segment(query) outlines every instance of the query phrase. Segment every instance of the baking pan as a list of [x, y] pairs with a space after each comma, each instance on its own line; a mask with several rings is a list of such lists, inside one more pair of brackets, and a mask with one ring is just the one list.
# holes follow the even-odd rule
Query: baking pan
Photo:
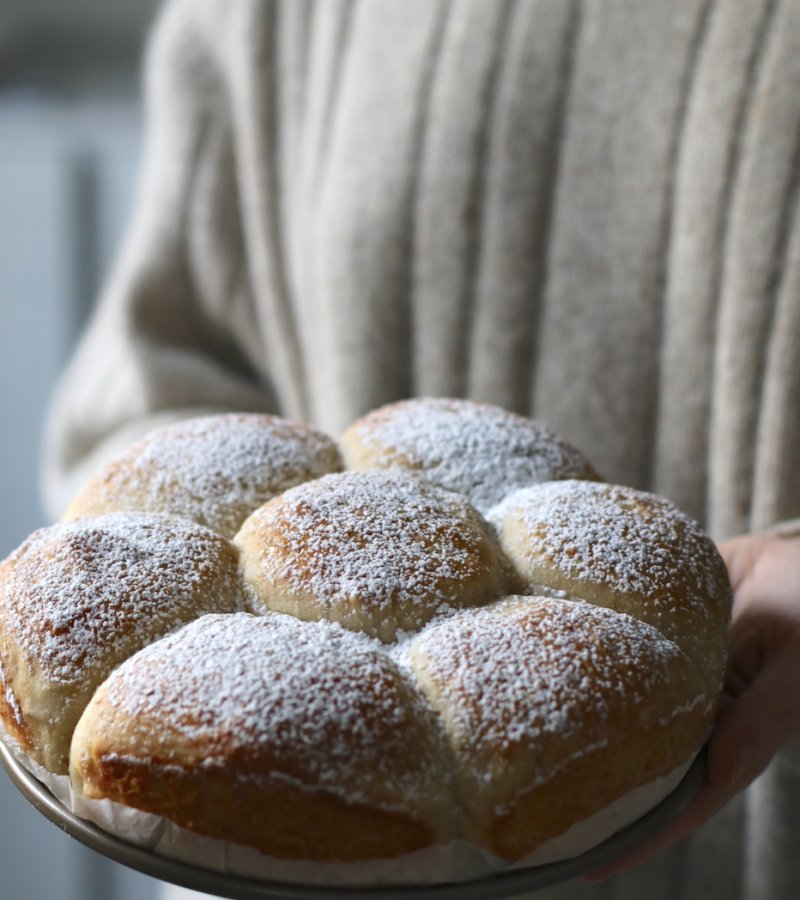
[[72, 814], [32, 775], [14, 758], [4, 744], [0, 743], [0, 761], [17, 787], [32, 805], [59, 828], [85, 845], [111, 859], [148, 875], [190, 889], [234, 900], [344, 900], [374, 898], [381, 900], [499, 900], [535, 891], [590, 872], [626, 855], [650, 839], [674, 819], [688, 804], [704, 781], [706, 773], [706, 752], [702, 750], [676, 789], [643, 817], [595, 847], [576, 857], [529, 868], [511, 870], [473, 881], [422, 886], [332, 887], [263, 881], [206, 869], [162, 856], [108, 834], [97, 826]]

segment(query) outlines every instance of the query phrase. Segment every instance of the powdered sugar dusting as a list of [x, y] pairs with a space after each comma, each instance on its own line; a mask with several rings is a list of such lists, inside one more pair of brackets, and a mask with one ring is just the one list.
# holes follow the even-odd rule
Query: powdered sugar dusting
[[[431, 485], [404, 471], [367, 471], [331, 475], [293, 489], [260, 509], [248, 520], [237, 539], [248, 553], [247, 534], [258, 534], [260, 574], [271, 587], [311, 595], [322, 610], [357, 605], [368, 615], [410, 606], [417, 607], [424, 622], [443, 605], [473, 603], [475, 590], [487, 592], [478, 599], [484, 602], [500, 592], [500, 567], [496, 549], [486, 535], [483, 522], [464, 498]], [[472, 592], [465, 599], [460, 596], [464, 590]]]
[[384, 468], [399, 464], [418, 469], [425, 478], [438, 485], [466, 496], [477, 509], [484, 513], [514, 490], [528, 485], [552, 480], [572, 478], [596, 478], [595, 474], [581, 453], [541, 424], [493, 406], [452, 399], [426, 398], [394, 404], [371, 413], [351, 427], [351, 432], [373, 455], [372, 465]]
[[141, 651], [120, 667], [106, 683], [107, 697], [115, 715], [130, 719], [146, 733], [154, 723], [164, 723], [165, 764], [170, 762], [170, 749], [186, 741], [204, 749], [205, 765], [221, 764], [239, 751], [265, 754], [273, 773], [309, 788], [329, 790], [353, 802], [418, 796], [436, 769], [433, 738], [435, 730], [431, 714], [393, 661], [373, 641], [328, 622], [303, 623], [291, 617], [272, 613], [260, 618], [245, 614], [203, 617], [171, 636]]
[[169, 513], [183, 516], [232, 537], [248, 514], [285, 489], [342, 468], [335, 444], [328, 436], [305, 425], [271, 416], [250, 414], [230, 414], [183, 421], [152, 433], [128, 450], [95, 479], [89, 488], [91, 496], [122, 509]]
[[542, 740], [548, 736], [566, 738], [578, 733], [587, 737], [583, 752], [593, 743], [616, 739], [621, 706], [634, 716], [651, 705], [654, 692], [668, 692], [674, 686], [676, 661], [684, 657], [679, 648], [652, 628], [624, 614], [582, 603], [543, 598], [509, 599], [485, 608], [463, 612], [431, 626], [401, 654], [405, 664], [424, 667], [443, 699], [436, 706], [445, 708], [457, 741], [477, 753], [501, 754], [513, 745], [527, 745], [534, 757], [542, 752]]
[[[0, 567], [0, 638], [16, 645], [51, 684], [51, 696], [87, 694], [123, 659], [100, 693], [109, 701], [94, 736], [110, 735], [120, 720], [131, 725], [135, 740], [111, 746], [104, 759], [185, 766], [187, 741], [202, 768], [258, 760], [267, 764], [237, 772], [392, 809], [452, 804], [452, 758], [443, 746], [443, 731], [468, 758], [469, 773], [493, 793], [515, 760], [536, 770], [536, 784], [577, 758], [616, 742], [633, 721], [665, 726], [701, 707], [710, 714], [725, 651], [719, 556], [698, 526], [663, 499], [588, 480], [597, 477], [580, 453], [539, 424], [494, 407], [460, 401], [427, 399], [401, 403], [373, 412], [350, 430], [370, 453], [372, 470], [325, 475], [341, 465], [334, 443], [318, 432], [271, 417], [241, 415], [192, 420], [152, 434], [133, 447], [93, 483], [94, 494], [139, 508], [168, 510], [184, 518], [126, 513], [70, 521], [36, 533]], [[523, 554], [542, 559], [579, 585], [603, 585], [618, 595], [641, 594], [646, 622], [584, 601], [572, 584], [544, 585], [552, 597], [507, 597], [500, 553], [477, 506], [501, 535], [512, 518], [524, 533]], [[253, 508], [236, 539], [246, 579], [256, 570], [267, 597], [290, 593], [299, 619], [269, 611], [260, 617], [242, 614], [234, 548], [193, 519], [231, 536]], [[686, 589], [683, 639], [654, 621], [672, 609], [676, 588]], [[0, 660], [0, 689], [11, 712], [23, 716], [11, 679]], [[705, 693], [687, 656], [707, 680]]]
[[732, 597], [725, 564], [711, 541], [693, 521], [665, 499], [629, 488], [578, 481], [566, 481], [522, 489], [489, 513], [500, 536], [500, 542], [531, 593], [538, 593], [542, 584], [566, 592], [567, 596], [626, 612], [651, 624], [686, 652], [704, 677], [709, 699], [719, 697], [724, 670]]
[[[2, 565], [0, 618], [3, 629], [11, 632], [22, 649], [52, 683], [80, 685], [97, 674], [91, 670], [96, 661], [113, 656], [115, 645], [138, 647], [147, 635], [162, 634], [186, 621], [188, 608], [197, 614], [216, 609], [235, 610], [240, 599], [237, 587], [234, 550], [223, 538], [193, 523], [173, 517], [118, 513], [92, 519], [72, 520], [36, 532]], [[211, 590], [208, 599], [200, 596], [204, 589]]]
[[688, 599], [703, 609], [718, 591], [721, 560], [713, 544], [696, 523], [665, 499], [629, 488], [582, 481], [565, 481], [541, 485], [518, 491], [489, 513], [490, 522], [501, 532], [507, 516], [524, 524], [524, 554], [531, 558], [543, 557], [571, 577], [586, 582], [605, 585], [618, 592], [638, 593], [647, 598], [687, 584], [694, 590]]

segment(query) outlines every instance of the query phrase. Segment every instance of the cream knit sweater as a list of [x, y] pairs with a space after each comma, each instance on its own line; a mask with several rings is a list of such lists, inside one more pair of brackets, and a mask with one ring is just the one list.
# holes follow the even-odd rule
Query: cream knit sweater
[[[147, 74], [150, 131], [138, 209], [123, 256], [52, 408], [45, 478], [54, 515], [106, 457], [158, 423], [213, 409], [268, 410], [314, 421], [335, 435], [362, 413], [391, 400], [418, 394], [470, 396], [537, 416], [579, 446], [607, 479], [664, 493], [722, 538], [800, 515], [800, 0], [174, 0], [165, 9], [150, 47]], [[600, 886], [570, 885], [537, 897], [793, 899], [800, 888], [800, 752], [789, 747], [759, 784], [697, 835], [640, 870]]]

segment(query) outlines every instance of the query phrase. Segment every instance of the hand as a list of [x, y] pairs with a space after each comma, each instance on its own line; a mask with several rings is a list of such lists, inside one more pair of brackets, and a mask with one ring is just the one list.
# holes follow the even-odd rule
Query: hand
[[705, 784], [682, 814], [661, 833], [627, 857], [585, 876], [588, 881], [599, 881], [640, 864], [702, 825], [764, 770], [782, 744], [800, 734], [800, 538], [744, 536], [723, 543], [719, 549], [727, 564], [735, 596], [729, 657], [722, 708], [708, 743], [708, 772]]

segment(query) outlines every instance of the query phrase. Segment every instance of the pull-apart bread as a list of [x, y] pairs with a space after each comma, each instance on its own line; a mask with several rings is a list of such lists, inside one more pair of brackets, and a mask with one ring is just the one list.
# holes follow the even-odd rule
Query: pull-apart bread
[[67, 510], [66, 519], [123, 511], [166, 513], [182, 516], [232, 538], [250, 513], [290, 487], [341, 469], [342, 463], [335, 442], [326, 435], [308, 426], [267, 415], [245, 414], [229, 414], [193, 419], [171, 425], [152, 433], [133, 445], [95, 475]]
[[375, 410], [353, 424], [342, 437], [342, 452], [349, 469], [404, 468], [414, 471], [432, 483], [463, 495], [484, 515], [496, 504], [516, 489], [547, 481], [567, 479], [600, 480], [590, 463], [578, 450], [538, 422], [490, 405], [445, 398], [403, 401]]
[[0, 566], [0, 718], [8, 736], [52, 774], [70, 773], [74, 794], [159, 815], [196, 834], [232, 841], [276, 859], [347, 863], [394, 858], [461, 839], [507, 861], [518, 861], [638, 790], [682, 771], [702, 744], [717, 712], [725, 664], [731, 593], [724, 562], [700, 527], [663, 498], [602, 482], [583, 455], [539, 424], [491, 406], [431, 398], [398, 403], [366, 415], [343, 436], [344, 473], [335, 442], [311, 428], [264, 416], [212, 416], [169, 427], [146, 438], [109, 465], [74, 503], [68, 521], [36, 533]]
[[37, 531], [0, 566], [0, 713], [6, 728], [37, 762], [56, 774], [67, 773], [72, 731], [94, 692], [116, 666], [154, 640], [207, 613], [235, 612], [241, 605], [236, 553], [228, 541], [214, 532], [177, 517], [118, 513], [92, 519], [84, 518]]

